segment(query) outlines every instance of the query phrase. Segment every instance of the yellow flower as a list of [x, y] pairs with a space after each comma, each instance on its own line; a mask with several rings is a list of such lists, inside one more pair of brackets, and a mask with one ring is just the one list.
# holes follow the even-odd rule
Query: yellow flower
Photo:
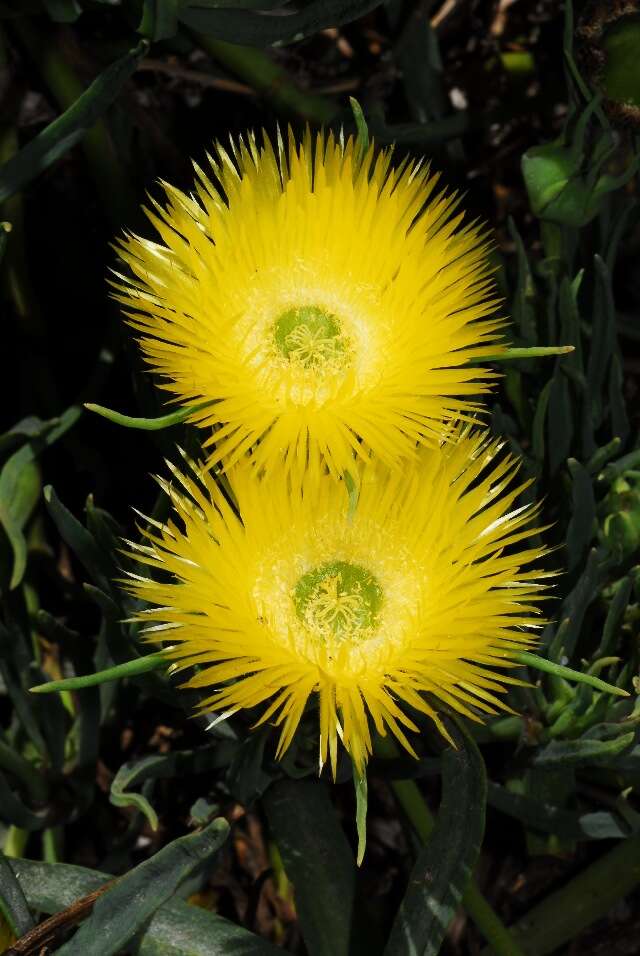
[[528, 567], [544, 550], [521, 543], [536, 532], [530, 525], [538, 507], [513, 505], [526, 484], [512, 483], [519, 465], [493, 441], [465, 427], [450, 441], [420, 451], [416, 465], [402, 472], [374, 463], [362, 469], [357, 503], [343, 483], [318, 470], [310, 472], [303, 487], [288, 489], [283, 467], [260, 481], [247, 464], [236, 467], [229, 477], [241, 518], [206, 468], [191, 478], [173, 468], [178, 486], [159, 480], [173, 501], [175, 519], [151, 527], [146, 544], [132, 545], [135, 558], [164, 572], [160, 581], [133, 574], [128, 586], [134, 594], [155, 606], [139, 614], [149, 624], [146, 639], [163, 641], [175, 669], [197, 667], [186, 687], [208, 689], [201, 711], [215, 710], [227, 715], [253, 707], [258, 724], [271, 720], [281, 727], [277, 754], [286, 752], [310, 698], [319, 703], [320, 766], [329, 758], [335, 773], [338, 737], [361, 772], [371, 750], [371, 722], [381, 734], [389, 730], [413, 754], [405, 729], [418, 730], [408, 709], [428, 714], [445, 734], [436, 711], [437, 700], [473, 719], [507, 708], [496, 695], [515, 679], [494, 670], [512, 665], [510, 654], [536, 641], [529, 628], [539, 626], [536, 607], [548, 573]]
[[253, 135], [231, 146], [231, 156], [219, 145], [210, 161], [214, 180], [198, 169], [195, 198], [165, 184], [167, 207], [146, 212], [162, 241], [127, 236], [118, 248], [132, 275], [119, 277], [116, 295], [139, 334], [144, 357], [179, 404], [212, 403], [192, 413], [193, 423], [218, 429], [207, 438], [212, 462], [229, 468], [251, 448], [257, 466], [303, 470], [309, 460], [323, 460], [335, 475], [349, 468], [354, 452], [364, 457], [373, 452], [390, 466], [414, 454], [416, 445], [438, 441], [443, 422], [467, 416], [478, 404], [471, 398], [487, 392], [493, 373], [469, 364], [481, 356], [501, 351], [500, 328], [484, 230], [475, 222], [463, 226], [456, 196], [435, 191], [437, 179], [425, 165], [410, 160], [393, 169], [391, 151], [369, 150], [360, 162], [354, 140], [336, 141], [332, 134], [307, 135], [303, 143], [257, 143]]

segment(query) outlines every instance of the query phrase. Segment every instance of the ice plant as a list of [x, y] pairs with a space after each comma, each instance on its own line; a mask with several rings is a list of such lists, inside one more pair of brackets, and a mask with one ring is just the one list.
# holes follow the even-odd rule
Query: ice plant
[[532, 645], [545, 573], [530, 566], [544, 551], [525, 542], [534, 532], [535, 505], [513, 506], [525, 485], [514, 480], [519, 464], [501, 451], [501, 444], [465, 427], [452, 441], [421, 449], [415, 466], [400, 472], [376, 462], [363, 467], [357, 500], [342, 483], [319, 469], [310, 472], [303, 487], [288, 488], [283, 465], [262, 480], [244, 463], [232, 470], [230, 478], [241, 519], [209, 471], [175, 473], [177, 485], [159, 479], [172, 501], [176, 515], [164, 525], [153, 522], [143, 544], [130, 544], [136, 559], [162, 571], [160, 577], [132, 574], [128, 586], [133, 593], [153, 606], [140, 613], [150, 640], [164, 642], [166, 658], [177, 669], [196, 667], [186, 686], [203, 689], [202, 710], [228, 714], [252, 708], [258, 725], [270, 720], [280, 727], [278, 755], [287, 750], [309, 699], [318, 696], [320, 766], [329, 758], [335, 773], [338, 737], [361, 773], [371, 750], [371, 728], [391, 733], [413, 754], [409, 731], [418, 730], [408, 709], [428, 714], [446, 735], [437, 711], [438, 701], [475, 720], [505, 707], [498, 695], [514, 678], [495, 669], [512, 665], [511, 655]]
[[391, 150], [361, 149], [356, 141], [306, 133], [303, 143], [263, 140], [261, 146], [253, 135], [232, 144], [230, 154], [218, 145], [210, 161], [212, 178], [197, 167], [196, 195], [188, 196], [165, 183], [167, 206], [146, 211], [161, 241], [129, 235], [118, 246], [130, 272], [119, 276], [116, 293], [138, 335], [145, 358], [176, 402], [195, 406], [191, 419], [209, 431], [210, 461], [230, 468], [249, 448], [259, 468], [303, 471], [308, 461], [324, 461], [334, 474], [341, 474], [356, 453], [365, 458], [372, 452], [390, 465], [414, 454], [416, 445], [436, 442], [445, 421], [466, 416], [477, 406], [472, 397], [487, 392], [492, 372], [472, 365], [483, 355], [503, 352], [485, 233], [478, 223], [463, 224], [457, 196], [436, 190], [437, 179], [424, 163], [407, 160], [393, 167]]

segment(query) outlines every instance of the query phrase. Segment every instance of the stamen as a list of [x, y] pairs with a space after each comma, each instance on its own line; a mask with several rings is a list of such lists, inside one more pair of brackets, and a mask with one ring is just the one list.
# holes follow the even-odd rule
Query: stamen
[[366, 568], [343, 561], [335, 561], [323, 565], [307, 573], [300, 578], [294, 590], [293, 599], [298, 617], [315, 635], [323, 639], [354, 640], [358, 642], [371, 635], [376, 625], [383, 598], [382, 590], [376, 578]]
[[345, 365], [349, 357], [348, 341], [342, 332], [340, 324], [336, 316], [317, 306], [294, 307], [281, 314], [274, 325], [274, 338], [276, 346], [285, 358], [309, 368], [316, 368], [329, 364]]

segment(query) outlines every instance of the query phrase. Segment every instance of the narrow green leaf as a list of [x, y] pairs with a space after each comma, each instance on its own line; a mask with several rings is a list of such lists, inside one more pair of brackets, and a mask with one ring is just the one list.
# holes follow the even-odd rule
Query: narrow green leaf
[[57, 618], [43, 608], [39, 608], [36, 612], [35, 619], [38, 630], [50, 641], [71, 647], [81, 638], [79, 632], [73, 630]]
[[577, 567], [582, 561], [595, 532], [596, 506], [591, 477], [585, 468], [575, 459], [570, 458], [567, 463], [572, 480], [572, 490], [571, 518], [568, 525], [566, 536], [566, 542], [568, 558], [568, 567], [570, 571]]
[[[85, 581], [83, 588], [87, 595], [100, 609], [106, 620], [111, 623], [118, 623], [122, 615], [121, 608], [110, 594], [107, 594], [99, 588]], [[119, 660], [118, 663], [126, 663], [132, 655], [129, 653], [125, 660]], [[123, 651], [126, 646], [123, 644]]]
[[[124, 565], [122, 549], [123, 530], [108, 512], [94, 504], [93, 495], [89, 495], [85, 504], [86, 526], [97, 546], [103, 553], [105, 560], [105, 566], [109, 566], [110, 577], [114, 579], [121, 577]], [[123, 592], [115, 592], [123, 607], [129, 598]], [[124, 616], [120, 613], [120, 617]]]
[[207, 401], [193, 406], [187, 406], [169, 414], [152, 419], [128, 416], [103, 406], [91, 403], [85, 403], [85, 408], [106, 418], [116, 424], [130, 428], [149, 431], [161, 430], [186, 421], [193, 413], [215, 403]]
[[[250, 86], [280, 113], [295, 116], [314, 125], [327, 125], [334, 121], [340, 112], [338, 104], [328, 97], [310, 92], [299, 86], [290, 73], [266, 51], [259, 50], [254, 47], [231, 43], [192, 30], [193, 37], [198, 46], [205, 50], [224, 68]], [[242, 0], [241, 7], [248, 7], [248, 3]]]
[[[65, 760], [65, 741], [69, 725], [69, 715], [61, 698], [57, 696], [44, 696], [35, 701], [39, 716], [39, 721], [47, 747], [48, 761], [54, 774], [62, 774]], [[47, 676], [38, 666], [31, 666], [28, 675], [29, 680], [41, 681]]]
[[476, 357], [475, 361], [488, 362], [496, 362], [527, 359], [541, 357], [564, 355], [574, 352], [576, 348], [572, 345], [565, 346], [547, 346], [520, 348], [507, 348], [504, 352], [491, 354]]
[[0, 849], [0, 912], [7, 922], [12, 932], [17, 938], [29, 932], [35, 924], [23, 892], [5, 856]]
[[624, 392], [625, 380], [620, 354], [614, 354], [611, 361], [608, 385], [608, 397], [612, 431], [621, 436], [622, 442], [627, 440], [630, 430], [629, 419]]
[[437, 956], [449, 925], [468, 887], [479, 852], [484, 832], [486, 792], [486, 775], [483, 760], [476, 746], [468, 735], [450, 722], [448, 726], [458, 749], [448, 748], [442, 757], [443, 794], [435, 826], [411, 873], [407, 890], [393, 925], [384, 956]]
[[121, 878], [98, 899], [89, 918], [85, 921], [70, 941], [58, 950], [59, 956], [113, 956], [121, 952], [160, 907], [172, 897], [182, 882], [190, 876], [197, 867], [210, 860], [227, 838], [229, 826], [226, 820], [220, 818], [215, 820], [202, 831], [174, 840], [151, 858], [138, 866]]
[[232, 43], [261, 47], [286, 44], [299, 41], [329, 27], [335, 27], [352, 21], [364, 15], [379, 5], [380, 0], [314, 0], [299, 11], [282, 15], [220, 8], [206, 0], [196, 0], [184, 6], [180, 15], [181, 21], [194, 29]]
[[[216, 914], [174, 898], [153, 915], [141, 934], [136, 939], [135, 947], [136, 956], [282, 956], [282, 949]], [[24, 892], [29, 906], [35, 911], [54, 914], [71, 906], [81, 898], [95, 891], [112, 879], [110, 875], [70, 864], [54, 864], [23, 859], [13, 859], [8, 861]]]
[[598, 648], [594, 656], [595, 659], [607, 657], [616, 652], [621, 637], [620, 629], [631, 595], [633, 587], [633, 578], [630, 574], [621, 584], [617, 590], [610, 604], [605, 621], [602, 637]]
[[466, 132], [469, 126], [469, 119], [467, 113], [460, 111], [436, 120], [425, 123], [403, 123], [387, 124], [374, 115], [369, 115], [369, 127], [370, 133], [378, 143], [389, 143], [426, 148], [439, 147], [450, 140], [459, 138]]
[[610, 442], [596, 450], [585, 466], [589, 474], [593, 475], [598, 473], [617, 453], [620, 449], [622, 442], [621, 437], [615, 437]]
[[573, 656], [577, 642], [581, 633], [585, 615], [589, 607], [598, 597], [606, 573], [601, 562], [602, 555], [593, 547], [589, 553], [584, 571], [563, 603], [560, 619], [569, 619], [563, 635], [564, 654], [569, 658]]
[[627, 691], [601, 680], [593, 675], [572, 669], [528, 652], [518, 652], [511, 655], [513, 659], [526, 666], [578, 683], [583, 683], [603, 692], [618, 696], [629, 696]]
[[115, 62], [96, 78], [75, 103], [8, 161], [0, 171], [0, 203], [4, 201], [23, 187], [60, 158], [80, 140], [114, 100], [122, 87], [148, 49], [148, 41], [142, 40], [137, 47]]
[[521, 339], [528, 344], [532, 345], [537, 341], [536, 318], [536, 289], [522, 238], [519, 233], [512, 218], [508, 220], [508, 228], [515, 245], [517, 261], [517, 282], [512, 301], [512, 308], [513, 320]]
[[354, 763], [353, 768], [353, 775], [356, 799], [356, 823], [358, 842], [357, 859], [356, 857], [357, 866], [361, 865], [364, 858], [366, 847], [367, 825], [368, 791], [366, 771], [361, 775], [358, 773]]
[[47, 485], [43, 492], [47, 508], [61, 536], [81, 562], [97, 584], [108, 588], [110, 569], [107, 558], [98, 547], [92, 536], [62, 503], [51, 486]]
[[636, 734], [632, 731], [609, 740], [600, 740], [592, 738], [582, 738], [578, 740], [564, 741], [553, 741], [537, 752], [532, 761], [532, 765], [540, 769], [554, 770], [558, 768], [608, 765], [619, 755], [632, 746]]
[[554, 375], [550, 392], [547, 417], [548, 435], [548, 457], [550, 470], [553, 475], [570, 454], [574, 431], [572, 406], [568, 380], [558, 363]]
[[86, 689], [74, 702], [76, 713], [76, 720], [74, 731], [77, 743], [76, 750], [75, 768], [90, 779], [94, 779], [94, 773], [99, 754], [101, 717], [100, 694], [98, 689]]
[[160, 652], [155, 654], [149, 654], [95, 673], [64, 679], [50, 681], [30, 688], [31, 693], [39, 694], [81, 689], [96, 686], [110, 681], [138, 676], [169, 665], [166, 656]]
[[[603, 422], [606, 400], [606, 381], [609, 367], [617, 349], [615, 326], [616, 316], [611, 285], [611, 275], [605, 263], [597, 254], [594, 259], [595, 282], [592, 296], [591, 313], [591, 340], [587, 373], [587, 379], [589, 390], [589, 403], [594, 431], [598, 429]], [[622, 434], [616, 430], [616, 434]]]
[[532, 448], [533, 454], [538, 462], [543, 462], [545, 451], [545, 426], [547, 410], [553, 380], [552, 378], [544, 387], [540, 393], [536, 407], [532, 427]]
[[622, 475], [627, 471], [640, 468], [640, 448], [635, 450], [607, 465], [598, 477], [603, 482], [610, 483]]
[[296, 906], [302, 933], [311, 956], [349, 956], [353, 951], [351, 944], [352, 918], [356, 871], [352, 854], [324, 784], [316, 779], [295, 780], [284, 779], [273, 784], [263, 797], [268, 822], [279, 849], [287, 876], [294, 887]]
[[584, 277], [584, 270], [579, 270], [571, 282], [568, 276], [563, 276], [560, 283], [557, 305], [560, 321], [560, 331], [559, 336], [562, 340], [577, 343], [575, 348], [563, 367], [567, 369], [574, 369], [583, 377], [584, 369], [581, 340], [581, 320], [578, 299], [579, 293]]
[[522, 822], [527, 828], [555, 835], [562, 840], [583, 841], [606, 839], [622, 839], [629, 836], [629, 828], [625, 825], [613, 814], [607, 811], [579, 814], [545, 801], [537, 800], [523, 794], [512, 792], [494, 783], [488, 782], [488, 804], [501, 812]]

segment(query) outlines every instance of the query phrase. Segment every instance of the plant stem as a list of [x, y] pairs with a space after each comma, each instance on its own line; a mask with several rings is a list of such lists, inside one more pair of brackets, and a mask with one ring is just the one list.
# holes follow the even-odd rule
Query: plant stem
[[63, 856], [61, 852], [63, 841], [64, 830], [62, 826], [57, 826], [44, 829], [42, 834], [43, 854], [43, 860], [48, 863], [57, 864]]
[[[508, 930], [483, 896], [472, 878], [462, 899], [462, 906], [491, 946], [491, 951], [498, 956], [525, 956], [524, 952], [511, 936]], [[397, 780], [391, 782], [392, 789], [400, 805], [422, 842], [425, 843], [433, 829], [435, 821], [416, 783], [410, 780]], [[388, 737], [377, 737], [375, 749], [376, 756], [389, 759], [397, 758], [399, 753], [395, 743]]]
[[328, 123], [335, 119], [339, 111], [334, 103], [322, 96], [305, 92], [296, 85], [286, 71], [276, 63], [265, 53], [255, 48], [228, 43], [203, 34], [192, 31], [192, 36], [196, 43], [233, 74], [239, 77], [260, 93], [276, 107], [286, 113], [293, 114], [311, 122], [319, 124]]

